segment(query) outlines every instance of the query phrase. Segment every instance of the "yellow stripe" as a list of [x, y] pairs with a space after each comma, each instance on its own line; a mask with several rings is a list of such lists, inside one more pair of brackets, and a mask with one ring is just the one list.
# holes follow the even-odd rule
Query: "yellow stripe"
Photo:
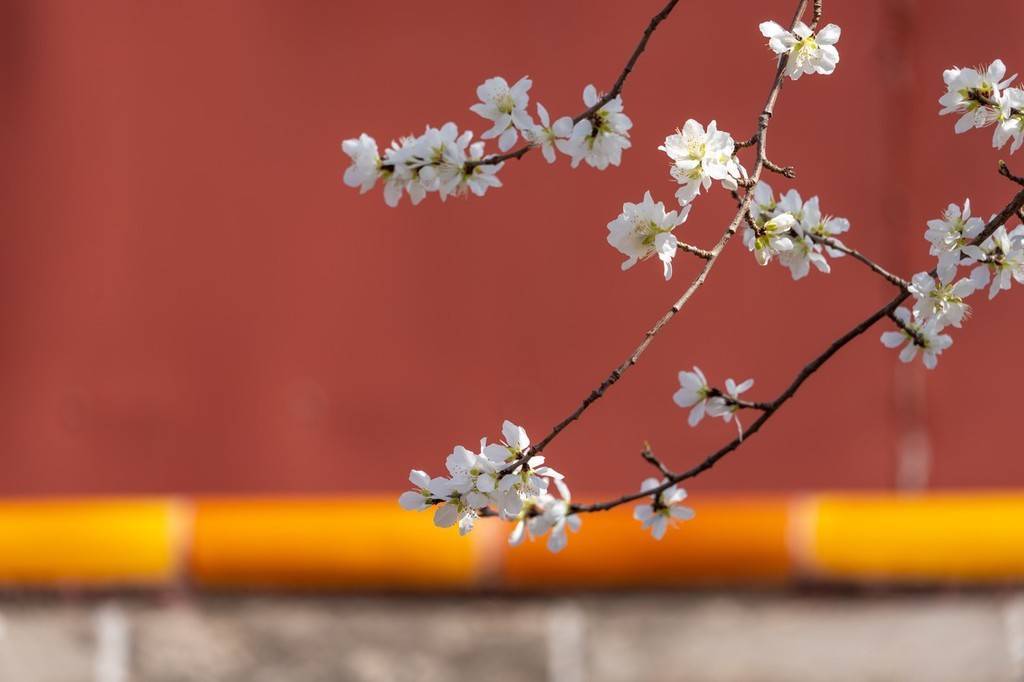
[[437, 529], [432, 524], [432, 510], [416, 513], [401, 510], [394, 499], [354, 499], [345, 500], [315, 499], [275, 500], [204, 500], [195, 505], [192, 574], [197, 583], [205, 586], [391, 588], [465, 588], [479, 584], [484, 578], [481, 572], [485, 557], [476, 548], [496, 530], [484, 521], [468, 536], [461, 538], [454, 529]]
[[812, 570], [823, 576], [836, 579], [902, 581], [1002, 581], [1024, 579], [1024, 496], [1007, 494], [977, 495], [947, 495], [897, 497], [889, 495], [823, 496], [818, 499]]
[[784, 582], [800, 575], [845, 581], [946, 582], [986, 582], [1024, 579], [1024, 493], [906, 495], [879, 494], [776, 497], [695, 497], [696, 518], [673, 529], [659, 543], [630, 518], [631, 508], [584, 516], [582, 532], [571, 535], [567, 548], [559, 556], [548, 553], [544, 538], [512, 549], [505, 540], [512, 526], [493, 519], [482, 520], [468, 537], [432, 525], [432, 512], [403, 512], [392, 498], [308, 499], [209, 499], [193, 503], [171, 499], [36, 500], [0, 502], [0, 584], [32, 586], [80, 585], [84, 586], [165, 585], [187, 578], [202, 586], [366, 589], [461, 589], [485, 586], [514, 588], [656, 586]]
[[544, 538], [507, 549], [503, 581], [508, 586], [537, 588], [562, 586], [591, 587], [657, 586], [740, 583], [776, 583], [784, 581], [790, 574], [790, 560], [786, 549], [787, 503], [785, 499], [719, 499], [715, 501], [694, 501], [692, 505], [697, 514], [696, 518], [669, 530], [661, 541], [654, 540], [632, 516], [632, 506], [584, 516], [581, 532], [570, 535], [567, 547], [557, 556], [546, 550]]
[[0, 582], [13, 585], [44, 586], [67, 584], [91, 586], [104, 585], [145, 585], [167, 583], [174, 577], [178, 552], [178, 507], [172, 500], [150, 499], [104, 500], [19, 501], [0, 503]]

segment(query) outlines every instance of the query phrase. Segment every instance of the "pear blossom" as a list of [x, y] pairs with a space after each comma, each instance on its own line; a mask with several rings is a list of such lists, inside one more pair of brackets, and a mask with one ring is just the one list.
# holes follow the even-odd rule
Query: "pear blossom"
[[785, 70], [785, 74], [795, 81], [805, 74], [831, 74], [839, 61], [839, 53], [834, 44], [840, 40], [841, 28], [834, 24], [828, 24], [816, 34], [805, 24], [801, 21], [796, 22], [792, 31], [788, 31], [774, 21], [765, 21], [758, 26], [763, 36], [769, 39], [769, 48], [778, 55], [789, 55]]
[[[581, 160], [602, 171], [609, 165], [619, 166], [622, 151], [631, 147], [628, 131], [632, 128], [632, 121], [623, 112], [623, 104], [621, 96], [617, 96], [589, 116], [575, 123], [568, 139], [556, 139], [555, 144], [560, 151], [570, 157], [572, 167], [576, 168]], [[600, 100], [595, 87], [591, 83], [583, 90], [583, 102], [589, 108], [595, 106]]]
[[687, 220], [691, 205], [685, 205], [678, 211], [666, 212], [663, 202], [654, 202], [649, 191], [646, 191], [642, 203], [624, 203], [621, 215], [606, 225], [609, 231], [607, 242], [628, 258], [621, 265], [622, 271], [632, 267], [639, 261], [656, 254], [663, 264], [663, 271], [666, 281], [670, 279], [672, 274], [672, 262], [677, 250], [678, 241], [672, 230]]
[[554, 163], [556, 159], [556, 142], [560, 139], [567, 139], [571, 136], [573, 129], [572, 119], [566, 116], [560, 118], [551, 124], [548, 112], [544, 106], [538, 102], [536, 106], [539, 123], [523, 133], [524, 137], [532, 144], [540, 146], [543, 155], [548, 163]]
[[754, 379], [749, 379], [737, 385], [733, 378], [728, 378], [725, 383], [726, 391], [725, 395], [715, 395], [708, 401], [707, 414], [713, 417], [720, 417], [727, 423], [731, 421], [734, 415], [740, 408], [738, 402], [741, 394], [750, 389], [754, 383]]
[[459, 192], [464, 171], [464, 165], [467, 159], [467, 148], [473, 136], [472, 131], [466, 131], [460, 134], [455, 124], [450, 122], [438, 129], [429, 127], [419, 139], [416, 157], [419, 164], [419, 180], [426, 191], [438, 191], [443, 202], [449, 195]]
[[773, 257], [790, 250], [794, 248], [794, 243], [790, 232], [799, 226], [798, 220], [790, 213], [782, 213], [767, 221], [756, 230], [747, 228], [744, 237], [744, 242], [748, 249], [753, 252], [758, 263], [763, 266], [768, 264]]
[[[674, 526], [676, 521], [688, 521], [695, 517], [694, 509], [679, 504], [688, 497], [684, 488], [672, 484], [657, 494], [653, 504], [644, 504], [634, 507], [634, 519], [642, 522], [642, 528], [650, 530], [653, 537], [657, 540], [662, 539], [670, 526]], [[648, 478], [641, 483], [641, 492], [651, 491], [667, 483], [668, 479], [658, 480], [654, 478]]]
[[931, 245], [929, 253], [934, 256], [938, 256], [937, 272], [941, 281], [948, 284], [955, 275], [964, 248], [983, 231], [985, 224], [980, 218], [971, 216], [970, 200], [966, 199], [962, 210], [957, 204], [949, 204], [941, 219], [928, 220], [925, 238]]
[[[820, 209], [818, 196], [814, 196], [802, 205], [800, 223], [803, 232], [820, 238], [833, 240], [839, 242], [837, 235], [847, 232], [850, 228], [850, 223], [846, 218], [827, 216], [823, 216]], [[826, 244], [823, 249], [830, 257], [844, 257], [845, 253]]]
[[397, 206], [404, 192], [408, 192], [413, 205], [420, 203], [426, 195], [426, 190], [419, 179], [419, 167], [416, 161], [419, 145], [419, 139], [413, 136], [407, 136], [392, 142], [390, 147], [385, 151], [381, 164], [382, 170], [381, 176], [384, 180], [384, 196], [386, 204], [391, 207]]
[[[456, 193], [472, 192], [476, 196], [483, 196], [489, 188], [503, 186], [497, 174], [504, 165], [504, 161], [496, 164], [474, 164], [471, 169], [467, 170], [465, 165], [459, 168], [458, 182], [455, 188]], [[479, 161], [484, 159], [484, 145], [481, 141], [469, 146], [468, 161]]]
[[709, 386], [705, 377], [701, 370], [695, 366], [692, 372], [680, 371], [678, 377], [681, 387], [673, 396], [674, 402], [679, 406], [684, 408], [693, 406], [688, 418], [688, 422], [691, 427], [696, 426], [703, 418], [707, 409], [709, 399], [713, 395], [713, 391]]
[[909, 291], [915, 297], [914, 313], [921, 319], [935, 319], [939, 326], [951, 325], [960, 328], [963, 321], [969, 312], [969, 307], [963, 300], [978, 288], [978, 282], [968, 278], [963, 278], [954, 283], [943, 283], [934, 279], [929, 273], [921, 272], [913, 276]]
[[997, 228], [981, 245], [970, 245], [963, 247], [962, 252], [969, 260], [980, 264], [972, 271], [971, 278], [980, 288], [988, 284], [990, 280], [989, 299], [993, 299], [1001, 290], [1008, 290], [1011, 286], [1011, 279], [1024, 285], [1024, 225], [1018, 227], [1008, 234], [1004, 225]]
[[545, 493], [525, 500], [513, 530], [508, 539], [510, 545], [519, 545], [527, 535], [532, 539], [548, 534], [547, 548], [554, 553], [560, 552], [567, 544], [567, 529], [577, 533], [581, 526], [581, 518], [571, 510], [571, 495], [569, 489], [561, 480], [555, 481], [561, 500]]
[[938, 100], [943, 106], [939, 113], [943, 115], [956, 113], [961, 115], [954, 127], [956, 133], [960, 134], [974, 128], [982, 128], [994, 122], [996, 117], [991, 103], [998, 99], [1000, 92], [1016, 78], [1016, 74], [1005, 80], [1006, 67], [1001, 60], [997, 59], [989, 65], [979, 70], [971, 68], [960, 68], [954, 67], [943, 72], [943, 79], [947, 87], [947, 92]]
[[764, 181], [758, 181], [753, 190], [753, 199], [750, 205], [750, 213], [753, 220], [759, 224], [775, 216], [778, 205], [774, 197], [774, 193], [770, 185]]
[[666, 153], [674, 161], [669, 173], [681, 186], [675, 194], [681, 205], [689, 203], [703, 190], [709, 189], [713, 181], [720, 181], [726, 189], [737, 190], [739, 180], [746, 177], [746, 172], [734, 156], [735, 144], [731, 135], [717, 129], [717, 121], [711, 121], [706, 129], [697, 120], [689, 119], [677, 133], [669, 135], [658, 149]]
[[942, 327], [936, 318], [924, 320], [917, 314], [912, 321], [909, 309], [901, 307], [894, 311], [895, 318], [901, 323], [899, 331], [886, 331], [881, 336], [881, 343], [888, 348], [896, 348], [906, 342], [906, 346], [900, 351], [899, 359], [905, 363], [911, 362], [916, 356], [919, 349], [923, 350], [923, 364], [929, 369], [933, 369], [937, 363], [937, 356], [952, 344], [952, 337], [941, 333]]
[[[563, 475], [545, 464], [545, 458], [539, 454], [527, 459], [525, 463], [518, 465], [506, 474], [500, 477], [497, 487], [497, 494], [492, 494], [502, 516], [514, 516], [520, 512], [524, 499], [535, 495], [546, 493], [551, 480], [563, 481]], [[482, 447], [482, 454], [494, 464], [498, 475], [522, 456], [530, 446], [530, 440], [525, 429], [505, 419], [502, 428], [504, 441], [500, 444], [493, 444]]]
[[493, 127], [481, 135], [482, 139], [498, 138], [499, 149], [504, 152], [510, 149], [518, 138], [518, 131], [526, 131], [532, 129], [534, 123], [527, 112], [529, 100], [528, 92], [533, 82], [525, 76], [510, 87], [505, 79], [501, 77], [489, 78], [477, 88], [477, 96], [481, 101], [469, 107], [471, 111], [494, 123]]
[[433, 479], [423, 471], [413, 469], [410, 473], [409, 480], [414, 485], [414, 490], [403, 492], [399, 499], [399, 504], [404, 509], [412, 511], [421, 511], [433, 505], [438, 501], [444, 501], [449, 497], [451, 490], [447, 479], [439, 477]]
[[826, 274], [830, 273], [830, 265], [825, 257], [821, 252], [821, 246], [817, 244], [804, 233], [800, 232], [790, 237], [792, 248], [778, 253], [780, 263], [790, 269], [791, 275], [794, 281], [801, 279], [808, 274], [812, 265], [821, 272]]
[[352, 165], [344, 171], [343, 180], [348, 187], [359, 187], [361, 194], [371, 190], [381, 174], [381, 162], [376, 142], [373, 138], [363, 132], [358, 138], [343, 140], [342, 145], [342, 151], [350, 157]]
[[1013, 141], [1010, 148], [1010, 154], [1015, 153], [1024, 143], [1024, 90], [1016, 88], [1011, 88], [996, 96], [997, 105], [995, 111], [995, 125], [993, 137], [993, 147], [1001, 149], [1012, 137]]

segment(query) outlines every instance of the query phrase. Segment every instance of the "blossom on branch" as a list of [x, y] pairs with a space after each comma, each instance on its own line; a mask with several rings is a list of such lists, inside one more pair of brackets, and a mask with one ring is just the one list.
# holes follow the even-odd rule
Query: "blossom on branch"
[[567, 116], [559, 118], [552, 124], [546, 108], [538, 102], [536, 106], [540, 123], [523, 132], [523, 137], [532, 144], [540, 146], [544, 157], [548, 163], [554, 163], [556, 159], [556, 144], [559, 139], [566, 139], [571, 136], [573, 128], [572, 119]]
[[491, 139], [497, 137], [499, 149], [504, 152], [511, 149], [518, 137], [518, 131], [526, 131], [532, 129], [534, 123], [527, 112], [529, 100], [528, 92], [533, 82], [525, 76], [510, 87], [504, 78], [500, 77], [489, 78], [477, 88], [477, 95], [480, 100], [469, 109], [484, 118], [493, 122], [493, 127], [481, 135], [481, 139]]
[[685, 222], [691, 209], [691, 205], [685, 205], [678, 211], [666, 212], [663, 202], [654, 202], [649, 191], [646, 191], [642, 203], [624, 203], [621, 215], [608, 224], [607, 242], [628, 258], [621, 265], [622, 271], [632, 267], [638, 262], [656, 254], [663, 264], [663, 271], [666, 281], [672, 277], [672, 261], [677, 251], [678, 240], [671, 230]]
[[978, 263], [977, 267], [972, 271], [971, 278], [980, 289], [990, 282], [989, 299], [993, 299], [1000, 291], [1010, 289], [1012, 279], [1024, 285], [1024, 225], [1019, 226], [1011, 232], [1007, 232], [1005, 225], [1001, 225], [980, 245], [968, 245], [961, 250], [968, 259], [968, 263]]
[[957, 267], [960, 262], [963, 249], [983, 231], [985, 223], [980, 218], [971, 216], [970, 200], [966, 199], [962, 210], [957, 204], [949, 204], [941, 219], [928, 220], [925, 238], [931, 245], [929, 253], [938, 257], [937, 272], [941, 281], [948, 284], [955, 276]]
[[[679, 504], [688, 497], [685, 489], [676, 485], [671, 485], [655, 495], [653, 504], [644, 504], [634, 507], [634, 519], [642, 522], [642, 528], [650, 530], [653, 537], [657, 540], [662, 539], [670, 526], [674, 526], [676, 521], [688, 521], [695, 517], [694, 509]], [[648, 478], [641, 483], [641, 493], [653, 490], [668, 482], [668, 478], [658, 482], [656, 478]]]
[[802, 21], [797, 21], [792, 31], [787, 30], [774, 21], [765, 21], [758, 26], [763, 36], [769, 39], [769, 48], [778, 55], [789, 55], [785, 70], [786, 75], [795, 81], [803, 75], [815, 73], [827, 75], [832, 73], [839, 61], [839, 54], [835, 44], [840, 40], [841, 30], [836, 24], [828, 24], [816, 34]]
[[894, 316], [900, 327], [900, 331], [886, 331], [881, 336], [881, 343], [888, 348], [897, 348], [906, 341], [906, 345], [899, 354], [899, 359], [905, 363], [911, 362], [916, 356], [919, 349], [923, 351], [923, 364], [929, 369], [933, 369], [937, 363], [937, 356], [952, 344], [952, 337], [940, 333], [942, 327], [936, 319], [923, 320], [920, 316], [915, 315], [912, 321], [910, 310], [901, 307], [894, 310]]
[[999, 97], [1001, 90], [1010, 84], [1016, 78], [1016, 74], [1005, 80], [1006, 67], [1001, 59], [997, 59], [988, 66], [980, 69], [954, 67], [944, 71], [942, 76], [948, 90], [938, 101], [944, 106], [940, 110], [939, 115], [961, 114], [954, 127], [956, 133], [960, 134], [974, 128], [981, 128], [995, 122], [995, 114], [993, 106]]
[[375, 184], [381, 173], [381, 162], [376, 143], [374, 139], [363, 132], [359, 138], [342, 141], [342, 151], [350, 157], [352, 165], [344, 171], [343, 182], [350, 187], [359, 187], [361, 194], [369, 191]]
[[711, 121], [706, 128], [696, 120], [690, 119], [676, 133], [669, 135], [658, 149], [666, 153], [674, 161], [669, 173], [682, 186], [675, 192], [680, 204], [688, 204], [703, 190], [709, 189], [713, 181], [720, 181], [727, 190], [737, 190], [739, 180], [746, 177], [746, 172], [735, 157], [735, 142], [730, 134], [718, 130], [716, 121]]
[[909, 290], [916, 300], [913, 311], [921, 319], [935, 319], [940, 326], [950, 325], [959, 328], [970, 310], [964, 299], [979, 288], [978, 282], [969, 278], [963, 278], [954, 283], [944, 283], [940, 280], [936, 281], [929, 273], [921, 272], [913, 277]]
[[[632, 121], [623, 112], [623, 104], [621, 96], [617, 96], [592, 114], [576, 123], [568, 139], [556, 139], [555, 143], [558, 149], [571, 158], [571, 166], [576, 169], [582, 159], [593, 167], [603, 170], [610, 165], [618, 166], [621, 161], [621, 152], [631, 146], [628, 132], [632, 126]], [[595, 106], [600, 100], [595, 87], [591, 83], [583, 90], [583, 102], [589, 108]]]
[[674, 402], [682, 408], [693, 407], [688, 418], [688, 422], [691, 427], [696, 426], [703, 418], [708, 406], [708, 401], [711, 396], [712, 392], [702, 371], [696, 365], [693, 372], [680, 371], [678, 377], [681, 387], [673, 396]]

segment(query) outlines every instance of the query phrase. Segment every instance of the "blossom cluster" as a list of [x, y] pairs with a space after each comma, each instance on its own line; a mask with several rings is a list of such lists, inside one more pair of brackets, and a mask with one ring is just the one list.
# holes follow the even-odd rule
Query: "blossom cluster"
[[850, 224], [847, 219], [822, 214], [818, 196], [813, 197], [804, 202], [797, 190], [791, 189], [776, 200], [771, 186], [761, 180], [754, 188], [749, 213], [750, 219], [744, 233], [744, 243], [761, 266], [767, 265], [776, 256], [782, 265], [789, 268], [793, 280], [799, 280], [809, 273], [811, 264], [822, 273], [829, 273], [831, 269], [826, 256], [843, 257], [842, 244], [836, 236], [849, 231]]
[[[721, 418], [726, 422], [731, 422], [735, 414], [742, 406], [740, 395], [750, 389], [755, 382], [751, 378], [738, 384], [731, 378], [727, 379], [725, 392], [710, 386], [704, 374], [695, 365], [692, 372], [680, 371], [678, 376], [680, 388], [673, 396], [674, 403], [683, 408], [692, 408], [687, 421], [692, 428], [700, 423], [705, 415]], [[743, 433], [737, 416], [736, 421], [738, 430]]]
[[[1000, 225], [979, 244], [975, 243], [985, 229], [985, 222], [972, 215], [969, 198], [962, 206], [950, 204], [940, 219], [929, 220], [925, 238], [930, 244], [930, 254], [937, 257], [937, 266], [933, 272], [920, 272], [913, 277], [908, 289], [915, 301], [912, 310], [902, 307], [893, 312], [899, 330], [882, 333], [881, 340], [888, 349], [903, 346], [899, 357], [904, 362], [911, 362], [921, 350], [923, 364], [930, 369], [936, 367], [938, 355], [953, 344], [952, 336], [942, 333], [949, 325], [959, 329], [971, 310], [964, 300], [976, 291], [989, 287], [989, 299], [994, 298], [1000, 291], [1009, 289], [1013, 280], [1024, 284], [1024, 224], [1009, 232], [1004, 225]], [[960, 266], [970, 268], [969, 276], [957, 278]]]
[[659, 149], [671, 158], [670, 175], [679, 185], [675, 195], [680, 205], [679, 210], [666, 212], [663, 202], [654, 202], [649, 191], [645, 192], [643, 202], [636, 204], [627, 202], [623, 204], [622, 213], [607, 225], [609, 231], [607, 242], [628, 258], [621, 264], [624, 271], [639, 262], [655, 255], [662, 261], [664, 277], [669, 280], [672, 274], [672, 263], [680, 243], [673, 233], [673, 229], [687, 220], [694, 200], [703, 190], [707, 191], [716, 180], [728, 190], [734, 190], [747, 181], [747, 173], [735, 155], [735, 142], [731, 135], [717, 129], [717, 122], [712, 120], [706, 128], [696, 120], [688, 119], [682, 128], [667, 137]]
[[[530, 441], [525, 429], [507, 420], [502, 425], [502, 442], [489, 444], [482, 438], [479, 452], [474, 452], [460, 445], [455, 447], [445, 462], [449, 476], [432, 478], [421, 470], [411, 470], [409, 479], [415, 488], [400, 495], [399, 503], [405, 510], [418, 511], [435, 507], [434, 524], [443, 528], [457, 526], [461, 536], [470, 532], [477, 518], [488, 509], [505, 520], [517, 520], [509, 541], [513, 545], [519, 544], [525, 536], [539, 537], [549, 533], [548, 548], [555, 552], [560, 551], [567, 542], [566, 529], [577, 531], [581, 521], [571, 510], [571, 494], [560, 473], [545, 465], [543, 455], [529, 456]], [[560, 497], [548, 493], [552, 483]]]
[[828, 24], [815, 34], [810, 27], [801, 21], [796, 22], [792, 31], [788, 31], [774, 21], [765, 21], [758, 26], [763, 36], [769, 39], [769, 48], [779, 56], [788, 55], [784, 74], [796, 81], [803, 75], [815, 73], [827, 75], [832, 73], [839, 61], [839, 55], [835, 44], [840, 40], [841, 30], [836, 24]]
[[1024, 89], [1010, 86], [1016, 78], [1016, 74], [1006, 78], [1006, 66], [998, 59], [986, 67], [974, 68], [952, 68], [944, 71], [943, 76], [947, 91], [938, 101], [942, 106], [939, 115], [956, 114], [961, 115], [953, 128], [958, 135], [972, 129], [995, 125], [992, 146], [1000, 149], [1012, 139], [1010, 152], [1015, 153], [1024, 143]]
[[601, 170], [620, 163], [622, 151], [630, 147], [629, 131], [633, 124], [624, 111], [620, 95], [594, 109], [601, 101], [594, 85], [587, 85], [582, 94], [588, 113], [576, 121], [566, 115], [552, 122], [546, 107], [538, 102], [535, 106], [539, 123], [535, 123], [528, 111], [531, 80], [525, 76], [511, 86], [503, 77], [488, 78], [477, 90], [478, 101], [469, 108], [492, 125], [474, 144], [472, 131], [459, 132], [455, 123], [449, 122], [439, 128], [427, 126], [423, 134], [406, 136], [392, 142], [382, 155], [374, 139], [365, 133], [342, 142], [342, 149], [352, 162], [343, 175], [344, 183], [365, 193], [382, 181], [385, 201], [391, 207], [397, 206], [404, 193], [416, 206], [429, 192], [437, 192], [443, 202], [449, 196], [470, 193], [483, 197], [488, 189], [502, 184], [497, 175], [503, 165], [502, 157], [486, 154], [484, 141], [496, 138], [499, 150], [507, 153], [521, 135], [528, 145], [539, 147], [549, 164], [556, 160], [556, 149], [569, 157], [574, 169], [582, 161]]

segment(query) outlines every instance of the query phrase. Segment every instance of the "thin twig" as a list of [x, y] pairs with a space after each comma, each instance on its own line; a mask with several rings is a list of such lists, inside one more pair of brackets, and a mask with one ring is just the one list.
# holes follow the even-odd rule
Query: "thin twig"
[[712, 252], [681, 242], [677, 242], [677, 248], [705, 260], [710, 260], [713, 256]]
[[648, 443], [645, 443], [644, 449], [641, 452], [641, 456], [648, 462], [657, 468], [666, 478], [670, 478], [675, 475], [661, 460], [654, 455]]
[[766, 158], [764, 165], [767, 170], [780, 174], [790, 179], [794, 179], [796, 177], [795, 168], [791, 166], [782, 167], [767, 159]]
[[[511, 473], [534, 455], [538, 454], [571, 423], [575, 421], [612, 386], [619, 381], [625, 372], [636, 363], [658, 333], [686, 304], [698, 289], [702, 286], [721, 253], [747, 215], [753, 195], [748, 191], [740, 200], [739, 208], [707, 258], [704, 266], [682, 295], [664, 315], [647, 331], [642, 340], [629, 357], [612, 371], [581, 403], [573, 412], [556, 424], [544, 438], [523, 452], [520, 456], [501, 471], [501, 476]], [[762, 112], [758, 115], [757, 134], [757, 157], [750, 177], [755, 184], [760, 178], [766, 159], [767, 130], [784, 78], [788, 55], [784, 55], [779, 60], [774, 79]], [[806, 9], [809, 0], [799, 0], [793, 22], [794, 26]]]
[[[606, 93], [592, 106], [572, 119], [574, 124], [591, 116], [609, 102], [613, 100], [620, 94], [628, 77], [632, 71], [640, 56], [644, 51], [650, 38], [660, 23], [666, 19], [680, 0], [670, 0], [667, 4], [651, 19], [640, 40], [611, 89]], [[508, 153], [490, 156], [480, 160], [467, 161], [464, 166], [466, 172], [471, 172], [476, 166], [497, 164], [512, 159], [520, 159], [536, 145], [528, 143]]]
[[863, 264], [895, 286], [905, 290], [909, 287], [910, 283], [885, 269], [858, 251], [847, 246], [838, 240], [830, 237], [826, 237], [811, 233], [806, 233], [809, 238], [818, 243], [850, 256]]
[[999, 161], [998, 166], [1000, 175], [1001, 175], [1020, 185], [1024, 186], [1024, 178], [1014, 175], [1009, 169], [1004, 161]]

